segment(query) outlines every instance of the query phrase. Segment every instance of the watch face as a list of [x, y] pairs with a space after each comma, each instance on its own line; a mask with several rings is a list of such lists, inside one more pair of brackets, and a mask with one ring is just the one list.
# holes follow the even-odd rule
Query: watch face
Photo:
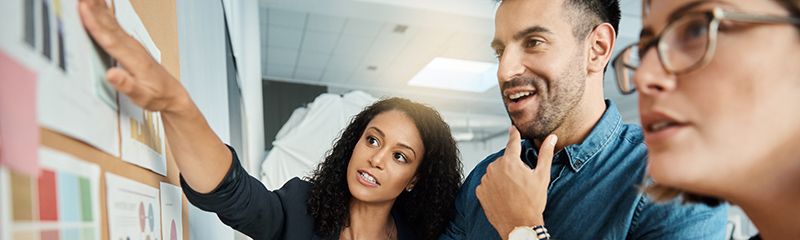
[[527, 227], [516, 227], [509, 235], [509, 240], [538, 240], [537, 235], [531, 228]]

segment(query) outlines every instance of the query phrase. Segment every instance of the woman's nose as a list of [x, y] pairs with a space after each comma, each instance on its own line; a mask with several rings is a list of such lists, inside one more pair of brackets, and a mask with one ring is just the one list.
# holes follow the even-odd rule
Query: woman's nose
[[656, 49], [652, 48], [647, 51], [641, 60], [640, 66], [636, 70], [634, 74], [633, 79], [636, 89], [640, 94], [651, 95], [665, 92], [674, 89], [676, 85], [675, 75], [668, 72], [663, 66], [657, 53]]

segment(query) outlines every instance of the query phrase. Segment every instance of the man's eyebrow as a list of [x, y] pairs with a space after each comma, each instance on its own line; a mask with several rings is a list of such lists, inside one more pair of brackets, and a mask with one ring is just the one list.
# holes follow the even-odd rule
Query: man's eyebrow
[[[553, 32], [548, 29], [544, 27], [538, 26], [532, 26], [516, 33], [513, 37], [514, 40], [519, 40], [532, 33], [540, 33], [553, 34]], [[504, 45], [499, 39], [495, 39], [491, 42], [490, 46], [494, 49], [498, 49], [503, 47]]]
[[542, 33], [553, 34], [553, 32], [546, 28], [539, 26], [533, 26], [520, 31], [513, 36], [514, 40], [518, 40], [523, 38], [529, 34], [534, 33]]
[[494, 39], [491, 43], [490, 45], [492, 49], [499, 49], [505, 46], [504, 45], [499, 39]]

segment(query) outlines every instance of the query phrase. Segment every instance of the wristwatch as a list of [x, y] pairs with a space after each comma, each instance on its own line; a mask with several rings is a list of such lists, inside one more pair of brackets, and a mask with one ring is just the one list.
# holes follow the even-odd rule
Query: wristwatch
[[537, 226], [520, 226], [516, 227], [509, 233], [508, 238], [510, 240], [550, 240], [550, 236], [546, 228], [542, 224]]

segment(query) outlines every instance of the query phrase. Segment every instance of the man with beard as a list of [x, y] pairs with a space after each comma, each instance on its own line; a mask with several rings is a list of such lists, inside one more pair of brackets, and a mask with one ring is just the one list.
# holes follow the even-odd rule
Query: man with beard
[[507, 111], [514, 125], [510, 129], [510, 138], [506, 148], [488, 157], [474, 168], [463, 185], [456, 200], [456, 216], [441, 239], [505, 239], [509, 238], [548, 239], [551, 234], [554, 239], [721, 239], [725, 237], [727, 206], [683, 205], [677, 200], [664, 204], [655, 204], [638, 190], [645, 180], [647, 151], [640, 126], [624, 124], [615, 105], [603, 97], [603, 75], [613, 49], [620, 17], [619, 1], [597, 0], [506, 0], [501, 2], [496, 14], [495, 38], [491, 44], [499, 59], [498, 81]]

